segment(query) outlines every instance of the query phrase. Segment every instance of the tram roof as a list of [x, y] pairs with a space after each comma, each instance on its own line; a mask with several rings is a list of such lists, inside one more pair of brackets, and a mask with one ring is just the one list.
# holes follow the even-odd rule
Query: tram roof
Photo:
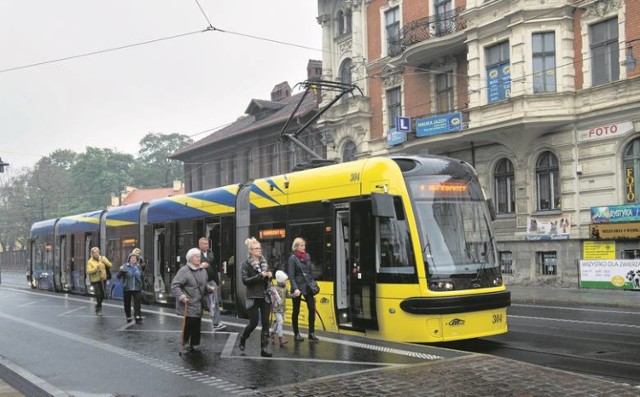
[[231, 185], [229, 186], [194, 192], [184, 195], [175, 196], [153, 201], [148, 206], [147, 218], [149, 223], [161, 222], [195, 218], [206, 216], [216, 215], [234, 212], [234, 208], [237, 194], [239, 189], [239, 185]]
[[57, 232], [61, 234], [85, 231], [98, 231], [99, 227], [100, 219], [105, 210], [99, 210], [82, 214], [69, 216], [61, 218], [56, 226]]
[[45, 220], [34, 223], [31, 228], [30, 234], [32, 238], [37, 236], [41, 236], [49, 234], [53, 234], [53, 230], [56, 222], [59, 219], [48, 219], [50, 220]]
[[114, 227], [130, 225], [139, 224], [140, 220], [140, 214], [142, 207], [147, 203], [143, 202], [139, 202], [137, 203], [131, 204], [123, 206], [111, 208], [112, 209], [107, 210], [106, 219], [106, 227]]

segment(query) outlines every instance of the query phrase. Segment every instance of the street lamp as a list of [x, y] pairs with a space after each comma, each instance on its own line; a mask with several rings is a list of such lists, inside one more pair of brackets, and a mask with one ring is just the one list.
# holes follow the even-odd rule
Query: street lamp
[[621, 65], [626, 67], [627, 72], [631, 72], [634, 71], [637, 63], [637, 61], [633, 54], [633, 47], [634, 46], [630, 45], [626, 48], [626, 55], [625, 60], [621, 62]]

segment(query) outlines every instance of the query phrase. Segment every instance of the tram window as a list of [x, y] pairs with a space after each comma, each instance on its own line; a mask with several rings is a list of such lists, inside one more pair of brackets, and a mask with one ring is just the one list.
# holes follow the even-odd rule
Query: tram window
[[177, 248], [177, 252], [180, 258], [180, 264], [182, 265], [186, 264], [186, 255], [187, 251], [195, 246], [193, 242], [193, 231], [188, 231], [186, 232], [181, 232], [178, 236]]
[[327, 275], [325, 275], [323, 242], [323, 223], [319, 222], [318, 223], [298, 224], [290, 224], [290, 239], [291, 243], [297, 236], [303, 238], [306, 242], [306, 250], [311, 257], [312, 265], [312, 271], [314, 278], [322, 280], [327, 279]]
[[415, 274], [415, 269], [409, 231], [406, 222], [391, 218], [379, 218], [379, 273], [406, 274]]
[[121, 241], [118, 239], [114, 239], [107, 241], [107, 245], [105, 255], [117, 269], [124, 262], [122, 258], [120, 246], [121, 246]]

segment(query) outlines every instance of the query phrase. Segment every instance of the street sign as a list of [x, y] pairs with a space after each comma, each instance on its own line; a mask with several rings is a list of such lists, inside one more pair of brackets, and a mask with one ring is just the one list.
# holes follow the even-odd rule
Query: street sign
[[411, 128], [411, 121], [409, 117], [403, 117], [400, 116], [396, 117], [396, 127], [397, 131], [405, 132], [409, 132]]

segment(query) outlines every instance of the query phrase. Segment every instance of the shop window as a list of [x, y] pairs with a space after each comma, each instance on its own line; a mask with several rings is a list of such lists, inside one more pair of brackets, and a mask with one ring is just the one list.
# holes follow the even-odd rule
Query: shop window
[[492, 103], [510, 98], [511, 93], [510, 74], [510, 58], [509, 41], [486, 48], [486, 65], [488, 96], [488, 103]]
[[514, 168], [512, 162], [505, 158], [498, 163], [494, 172], [495, 195], [495, 199], [497, 206], [497, 212], [503, 214], [515, 212], [515, 195], [514, 172]]
[[543, 275], [553, 276], [557, 275], [557, 255], [556, 251], [548, 251], [546, 252], [537, 252], [536, 254], [539, 266], [540, 266], [540, 273]]
[[560, 208], [559, 167], [557, 157], [552, 153], [547, 151], [541, 154], [537, 162], [536, 169], [537, 185], [538, 211], [556, 210]]
[[556, 92], [556, 74], [555, 70], [556, 66], [555, 55], [555, 32], [546, 32], [533, 34], [532, 39], [533, 55], [532, 53], [533, 67], [533, 87], [534, 93], [545, 92]]
[[614, 18], [590, 26], [589, 31], [589, 35], [591, 54], [592, 86], [594, 86], [608, 83], [619, 80], [619, 71], [620, 67], [619, 60], [618, 18]]
[[437, 113], [448, 113], [452, 111], [454, 107], [454, 98], [453, 75], [452, 73], [444, 73], [436, 76], [436, 89]]
[[640, 249], [632, 249], [630, 250], [626, 250], [622, 251], [622, 258], [620, 259], [640, 259]]
[[354, 161], [356, 158], [357, 149], [356, 145], [353, 141], [349, 140], [344, 145], [342, 152], [342, 161], [345, 162]]
[[386, 35], [385, 39], [387, 46], [387, 55], [392, 56], [397, 55], [400, 51], [400, 16], [399, 7], [395, 7], [385, 12], [385, 31]]
[[513, 256], [511, 251], [500, 251], [499, 254], [499, 260], [503, 274], [513, 274]]
[[401, 115], [402, 104], [401, 99], [401, 90], [399, 87], [391, 89], [386, 92], [387, 112], [387, 119], [390, 130], [396, 127], [396, 117], [402, 116]]

